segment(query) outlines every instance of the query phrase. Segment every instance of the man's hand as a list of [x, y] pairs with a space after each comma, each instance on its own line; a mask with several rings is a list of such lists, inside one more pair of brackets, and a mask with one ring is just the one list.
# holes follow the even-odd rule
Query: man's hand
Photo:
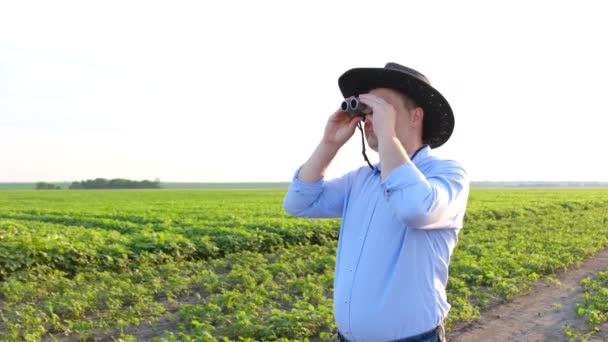
[[298, 178], [304, 182], [316, 182], [324, 175], [326, 170], [330, 163], [337, 153], [340, 148], [351, 138], [354, 133], [357, 123], [364, 119], [360, 116], [353, 117], [340, 109], [331, 115], [327, 122], [324, 135], [322, 140], [306, 163], [301, 167]]
[[359, 98], [361, 102], [367, 105], [372, 109], [373, 113], [371, 116], [372, 122], [376, 136], [380, 139], [394, 137], [396, 134], [395, 128], [396, 124], [396, 110], [392, 105], [380, 97], [372, 94], [360, 94]]
[[374, 130], [378, 140], [378, 149], [381, 165], [381, 176], [383, 180], [396, 168], [406, 162], [410, 161], [407, 152], [399, 140], [396, 136], [396, 109], [390, 104], [383, 99], [372, 94], [362, 94], [358, 97], [362, 102], [372, 108], [373, 114], [371, 117]]
[[359, 116], [352, 116], [347, 112], [346, 112], [339, 109], [331, 115], [328, 120], [323, 138], [322, 143], [332, 146], [338, 149], [344, 145], [352, 136], [354, 133], [357, 123], [363, 120], [363, 117]]

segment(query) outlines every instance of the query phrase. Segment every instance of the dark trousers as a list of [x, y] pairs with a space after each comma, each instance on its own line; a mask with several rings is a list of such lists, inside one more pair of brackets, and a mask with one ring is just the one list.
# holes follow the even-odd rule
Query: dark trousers
[[[431, 330], [417, 335], [404, 338], [392, 341], [390, 342], [446, 342], [445, 333], [443, 322], [435, 328]], [[349, 342], [339, 331], [337, 341], [338, 342]]]

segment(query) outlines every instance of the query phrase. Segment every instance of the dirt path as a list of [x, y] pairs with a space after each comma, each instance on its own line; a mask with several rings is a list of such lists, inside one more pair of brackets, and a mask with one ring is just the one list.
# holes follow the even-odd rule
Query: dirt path
[[[579, 268], [571, 269], [556, 276], [562, 285], [554, 284], [545, 280], [539, 282], [532, 287], [527, 295], [518, 298], [509, 303], [499, 305], [482, 312], [480, 321], [466, 326], [455, 326], [447, 337], [449, 342], [506, 341], [520, 341], [524, 342], [543, 341], [569, 341], [563, 333], [563, 326], [567, 324], [576, 327], [581, 325], [583, 320], [575, 314], [576, 301], [583, 293], [579, 285], [582, 279], [599, 271], [605, 271], [608, 267], [608, 249], [605, 249], [590, 259], [583, 262]], [[608, 341], [608, 324], [603, 324], [600, 332], [595, 334], [589, 341]]]

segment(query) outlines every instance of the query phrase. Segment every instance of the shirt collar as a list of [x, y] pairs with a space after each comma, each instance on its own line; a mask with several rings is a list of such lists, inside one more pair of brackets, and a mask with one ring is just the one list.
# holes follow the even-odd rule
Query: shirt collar
[[[427, 156], [430, 150], [430, 146], [427, 144], [423, 144], [422, 148], [421, 149], [416, 156], [412, 162], [417, 161]], [[381, 171], [381, 163], [379, 162], [375, 164], [374, 165], [375, 172], [380, 173]], [[409, 153], [408, 154], [409, 158], [411, 159], [415, 152], [416, 151]]]

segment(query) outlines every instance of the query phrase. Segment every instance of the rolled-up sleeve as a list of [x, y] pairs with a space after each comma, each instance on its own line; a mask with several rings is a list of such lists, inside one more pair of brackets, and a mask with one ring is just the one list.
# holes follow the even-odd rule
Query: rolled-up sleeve
[[464, 169], [458, 162], [450, 160], [444, 160], [426, 176], [411, 162], [407, 162], [394, 169], [381, 183], [385, 198], [398, 219], [407, 226], [413, 228], [426, 229], [449, 228], [461, 228], [460, 223], [466, 207], [469, 190], [469, 179]]
[[345, 199], [349, 184], [350, 173], [331, 180], [325, 180], [324, 177], [313, 183], [307, 183], [300, 180], [298, 177], [302, 165], [296, 171], [283, 201], [283, 207], [285, 211], [294, 216], [300, 217], [319, 218], [333, 218], [342, 216]]

